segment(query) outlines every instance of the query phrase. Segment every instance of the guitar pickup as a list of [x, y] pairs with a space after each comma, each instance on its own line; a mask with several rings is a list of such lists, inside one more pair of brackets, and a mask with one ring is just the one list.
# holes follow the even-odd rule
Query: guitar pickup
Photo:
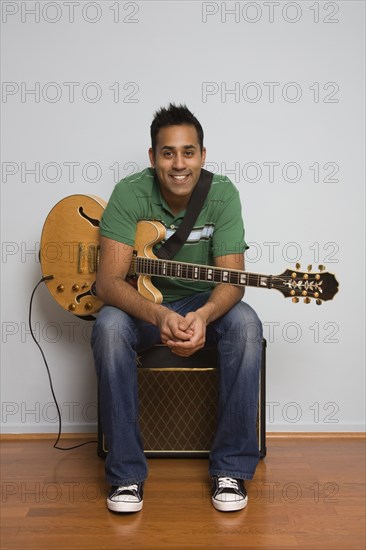
[[80, 242], [79, 241], [78, 248], [78, 273], [83, 273], [85, 272], [86, 262], [86, 248], [84, 243]]
[[100, 247], [94, 244], [88, 246], [88, 267], [89, 273], [94, 273], [97, 271], [97, 267], [99, 262], [99, 253]]

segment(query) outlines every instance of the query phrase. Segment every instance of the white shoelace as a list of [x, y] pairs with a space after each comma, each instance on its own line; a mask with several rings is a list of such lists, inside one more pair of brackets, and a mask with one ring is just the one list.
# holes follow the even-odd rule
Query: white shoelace
[[227, 477], [220, 477], [218, 481], [218, 485], [219, 489], [228, 488], [234, 489], [238, 489], [238, 483], [235, 479]]
[[125, 486], [120, 486], [116, 489], [116, 493], [122, 491], [137, 491], [138, 489], [138, 485], [136, 484], [131, 484], [133, 485]]

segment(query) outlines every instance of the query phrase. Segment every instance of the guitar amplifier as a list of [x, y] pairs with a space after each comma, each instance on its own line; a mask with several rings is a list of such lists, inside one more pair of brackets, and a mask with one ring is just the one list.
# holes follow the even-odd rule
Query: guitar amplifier
[[[138, 378], [141, 434], [144, 444], [145, 456], [150, 457], [208, 457], [215, 431], [218, 385], [217, 353], [216, 348], [203, 348], [190, 357], [184, 358], [173, 355], [165, 345], [156, 345], [138, 356]], [[258, 403], [257, 431], [261, 459], [266, 455], [265, 387], [266, 365], [266, 342], [263, 338]], [[105, 457], [108, 450], [108, 445], [99, 420], [98, 425], [98, 456]]]

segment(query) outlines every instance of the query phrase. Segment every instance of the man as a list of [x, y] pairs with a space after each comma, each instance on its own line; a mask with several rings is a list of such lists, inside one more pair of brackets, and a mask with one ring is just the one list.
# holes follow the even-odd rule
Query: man
[[[137, 222], [141, 220], [160, 220], [167, 229], [175, 231], [183, 219], [188, 202], [199, 179], [206, 156], [201, 125], [187, 107], [171, 105], [156, 112], [151, 127], [150, 168], [126, 178], [116, 185], [102, 219], [100, 230], [101, 249], [97, 280], [98, 295], [105, 304], [99, 313], [93, 329], [92, 344], [98, 379], [102, 427], [108, 442], [108, 453], [105, 466], [107, 480], [112, 486], [107, 499], [107, 507], [114, 512], [132, 512], [141, 510], [143, 503], [143, 485], [147, 475], [147, 464], [139, 431], [138, 412], [136, 353], [158, 343], [166, 344], [175, 355], [188, 357], [208, 343], [216, 343], [219, 356], [219, 393], [217, 429], [210, 454], [209, 471], [212, 477], [212, 503], [220, 511], [240, 510], [247, 505], [247, 496], [244, 480], [252, 478], [259, 458], [256, 428], [256, 411], [258, 398], [262, 332], [261, 324], [255, 312], [242, 300], [243, 288], [229, 284], [191, 281], [155, 277], [152, 282], [163, 293], [164, 302], [158, 304], [144, 298], [126, 281], [132, 257]], [[215, 175], [202, 209], [187, 241], [173, 259], [243, 271], [245, 245], [239, 193], [228, 178]]]

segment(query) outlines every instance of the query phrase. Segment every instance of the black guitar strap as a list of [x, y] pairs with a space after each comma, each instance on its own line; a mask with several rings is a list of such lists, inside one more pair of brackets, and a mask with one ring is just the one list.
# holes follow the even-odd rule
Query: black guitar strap
[[157, 257], [162, 259], [169, 260], [173, 258], [186, 241], [202, 208], [210, 188], [213, 177], [214, 174], [204, 169], [201, 169], [201, 173], [198, 181], [192, 193], [191, 197], [187, 206], [185, 215], [179, 227], [175, 232], [159, 249], [156, 253]]

